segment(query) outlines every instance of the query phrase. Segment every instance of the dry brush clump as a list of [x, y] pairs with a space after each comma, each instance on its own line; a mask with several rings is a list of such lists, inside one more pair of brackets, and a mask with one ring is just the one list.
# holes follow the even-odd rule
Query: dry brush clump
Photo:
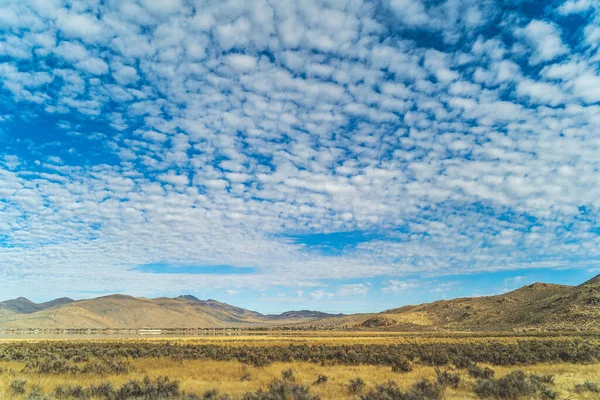
[[91, 399], [114, 400], [152, 400], [187, 399], [186, 395], [179, 390], [180, 383], [167, 377], [159, 377], [153, 380], [148, 377], [139, 380], [133, 379], [126, 382], [119, 388], [115, 388], [109, 383], [102, 383], [98, 386], [92, 385], [88, 389], [79, 384], [69, 385], [58, 385], [55, 389], [53, 395], [59, 400], [87, 400]]
[[375, 388], [367, 392], [360, 396], [360, 400], [439, 400], [443, 398], [444, 388], [438, 384], [424, 379], [417, 382], [407, 391], [403, 391], [394, 381], [388, 381], [387, 383], [375, 385]]
[[310, 362], [325, 365], [367, 365], [392, 366], [396, 372], [406, 372], [416, 364], [431, 366], [445, 366], [453, 364], [459, 367], [471, 367], [481, 362], [499, 366], [530, 365], [541, 363], [590, 363], [600, 360], [600, 343], [580, 339], [564, 340], [541, 340], [523, 340], [516, 343], [485, 342], [465, 343], [404, 343], [387, 345], [373, 344], [261, 346], [223, 346], [215, 344], [181, 344], [166, 342], [14, 342], [0, 344], [0, 361], [17, 361], [26, 362], [28, 371], [41, 374], [62, 373], [94, 373], [98, 374], [127, 373], [131, 368], [127, 361], [148, 358], [168, 358], [181, 361], [188, 360], [208, 359], [218, 361], [236, 361], [255, 366], [265, 366], [275, 362]]
[[535, 397], [544, 400], [553, 400], [557, 398], [557, 393], [548, 386], [553, 384], [553, 376], [549, 375], [540, 376], [532, 374], [528, 375], [522, 371], [514, 371], [503, 377], [498, 379], [491, 378], [478, 380], [473, 390], [481, 398], [516, 400], [523, 398]]
[[587, 393], [585, 392], [592, 393], [599, 393], [600, 395], [600, 387], [598, 384], [588, 381], [587, 381], [582, 384], [576, 384], [574, 388], [574, 392], [578, 394]]

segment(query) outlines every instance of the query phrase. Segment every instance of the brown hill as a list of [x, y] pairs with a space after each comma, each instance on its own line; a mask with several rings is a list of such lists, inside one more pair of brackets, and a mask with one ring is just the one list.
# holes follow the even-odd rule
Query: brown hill
[[277, 315], [265, 315], [214, 300], [201, 300], [192, 296], [149, 299], [118, 295], [107, 296], [89, 300], [73, 301], [69, 299], [59, 299], [48, 303], [36, 304], [22, 298], [0, 303], [0, 328], [87, 328], [91, 329], [120, 328], [134, 329], [145, 328], [182, 328], [288, 326], [328, 329], [378, 329], [402, 331], [469, 330], [511, 330], [530, 329], [553, 330], [600, 330], [600, 275], [578, 286], [537, 283], [501, 295], [437, 301], [433, 303], [405, 306], [375, 314], [334, 315], [311, 311], [293, 311]]
[[63, 328], [94, 329], [117, 328], [135, 329], [144, 328], [197, 328], [220, 327], [247, 327], [267, 325], [277, 323], [293, 323], [315, 319], [315, 315], [283, 315], [276, 318], [213, 300], [200, 300], [193, 296], [182, 296], [175, 298], [158, 298], [154, 299], [138, 298], [122, 295], [111, 295], [94, 299], [68, 302], [62, 299], [38, 305], [22, 298], [1, 303], [7, 305], [0, 314], [0, 328], [21, 328], [25, 329], [36, 328], [44, 329]]
[[440, 329], [455, 330], [496, 330], [529, 329], [561, 330], [600, 329], [600, 277], [597, 277], [577, 287], [553, 284], [535, 283], [502, 295], [470, 298], [462, 298], [388, 310], [381, 313], [376, 317], [394, 321], [394, 327], [424, 330]]
[[320, 327], [331, 329], [341, 328], [372, 329], [402, 331], [431, 331], [446, 330], [451, 331], [482, 330], [600, 330], [600, 275], [576, 287], [555, 284], [535, 283], [502, 295], [444, 300], [418, 305], [411, 305], [389, 310], [376, 314], [354, 315], [342, 318], [328, 318], [301, 325], [309, 325], [313, 328]]
[[66, 304], [73, 302], [73, 300], [68, 298], [61, 298], [53, 300], [48, 302], [42, 303], [35, 303], [23, 297], [18, 297], [20, 298], [5, 301], [0, 303], [0, 311], [7, 313], [29, 314], [38, 311]]

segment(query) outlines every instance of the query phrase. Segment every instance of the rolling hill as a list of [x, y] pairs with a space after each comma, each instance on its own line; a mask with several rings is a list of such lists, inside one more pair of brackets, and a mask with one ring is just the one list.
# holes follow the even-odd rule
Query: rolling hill
[[333, 315], [310, 311], [289, 312], [281, 315], [265, 315], [214, 300], [201, 300], [193, 296], [187, 295], [174, 298], [157, 298], [153, 299], [139, 298], [123, 295], [111, 295], [93, 299], [76, 301], [68, 299], [59, 299], [46, 303], [36, 304], [24, 298], [20, 298], [0, 303], [0, 328], [43, 329], [98, 329], [113, 328], [129, 329], [152, 328], [198, 328], [221, 327], [249, 327], [287, 323], [304, 322]]
[[297, 325], [313, 329], [354, 329], [404, 331], [498, 331], [525, 330], [587, 330], [600, 331], [600, 275], [578, 286], [571, 286], [542, 283], [535, 283], [504, 294], [491, 296], [451, 299], [416, 305], [409, 305], [373, 314], [351, 315], [342, 317], [326, 318]]
[[374, 314], [335, 315], [306, 310], [288, 312], [278, 315], [266, 315], [213, 300], [202, 300], [190, 295], [173, 298], [138, 298], [122, 295], [112, 295], [94, 299], [75, 301], [68, 299], [59, 299], [39, 305], [23, 298], [0, 302], [0, 328], [76, 328], [91, 329], [122, 328], [126, 329], [157, 328], [261, 327], [292, 326], [297, 328], [352, 329], [407, 331], [526, 330], [532, 329], [547, 330], [600, 330], [600, 275], [578, 286], [536, 283], [501, 295], [445, 300], [393, 309]]
[[501, 295], [470, 298], [462, 298], [388, 310], [365, 319], [359, 324], [366, 328], [389, 328], [403, 330], [502, 330], [525, 329], [564, 330], [600, 329], [600, 276], [577, 286], [570, 286], [541, 283], [535, 283]]

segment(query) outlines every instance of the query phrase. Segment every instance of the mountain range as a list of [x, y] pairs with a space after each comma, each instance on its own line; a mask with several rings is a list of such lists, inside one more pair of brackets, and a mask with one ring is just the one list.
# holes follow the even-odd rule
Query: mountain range
[[0, 328], [43, 329], [97, 329], [184, 328], [267, 327], [288, 326], [330, 329], [371, 329], [404, 331], [465, 330], [503, 330], [526, 329], [561, 330], [600, 330], [600, 275], [578, 286], [536, 283], [501, 295], [444, 300], [418, 305], [411, 305], [370, 314], [336, 315], [307, 310], [287, 312], [279, 315], [266, 315], [213, 300], [201, 300], [193, 296], [187, 295], [174, 298], [139, 298], [123, 295], [113, 295], [80, 301], [64, 298], [38, 304], [22, 298], [0, 302]]
[[123, 295], [110, 295], [92, 299], [76, 301], [66, 298], [57, 299], [50, 302], [36, 304], [23, 297], [17, 299], [0, 302], [0, 328], [47, 329], [63, 328], [68, 329], [103, 329], [107, 328], [124, 329], [157, 328], [200, 328], [223, 327], [253, 327], [257, 326], [304, 322], [322, 318], [339, 316], [313, 311], [297, 311], [287, 312], [280, 315], [266, 315], [213, 300], [202, 300], [190, 295], [186, 295], [173, 298], [162, 297], [153, 299], [139, 298]]

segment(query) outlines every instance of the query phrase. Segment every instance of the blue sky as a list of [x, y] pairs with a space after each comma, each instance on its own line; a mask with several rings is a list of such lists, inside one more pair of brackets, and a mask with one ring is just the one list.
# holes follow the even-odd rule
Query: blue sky
[[373, 311], [442, 298], [500, 293], [536, 281], [578, 284], [600, 272], [600, 47], [600, 3], [591, 0], [539, 1], [409, 0], [232, 1], [172, 0], [8, 0], [0, 8], [0, 299], [23, 296], [39, 301], [61, 296], [82, 298], [111, 293], [151, 296], [194, 294], [269, 313], [308, 307], [333, 312]]

